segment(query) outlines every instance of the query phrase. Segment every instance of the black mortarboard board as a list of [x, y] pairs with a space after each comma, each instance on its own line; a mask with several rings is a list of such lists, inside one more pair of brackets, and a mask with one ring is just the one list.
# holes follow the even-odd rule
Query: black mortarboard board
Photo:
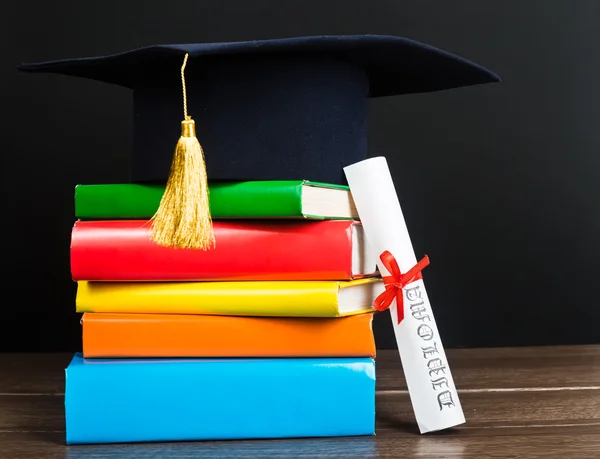
[[254, 41], [150, 46], [108, 56], [70, 59], [19, 65], [21, 71], [71, 75], [123, 86], [133, 90], [134, 110], [134, 149], [132, 158], [131, 179], [135, 183], [167, 181], [171, 167], [174, 142], [180, 134], [180, 125], [183, 118], [181, 65], [185, 55], [189, 55], [185, 75], [187, 106], [195, 122], [197, 136], [206, 155], [206, 172], [209, 180], [308, 180], [332, 183], [345, 183], [343, 167], [366, 158], [367, 98], [429, 92], [500, 81], [494, 73], [462, 58], [422, 43], [400, 37], [373, 35], [343, 35], [303, 37]]

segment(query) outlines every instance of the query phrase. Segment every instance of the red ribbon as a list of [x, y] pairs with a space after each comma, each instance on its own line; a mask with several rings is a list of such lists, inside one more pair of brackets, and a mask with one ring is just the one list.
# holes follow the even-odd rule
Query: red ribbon
[[408, 284], [416, 280], [422, 279], [422, 275], [421, 271], [429, 264], [429, 259], [427, 255], [422, 258], [417, 264], [404, 274], [401, 273], [397, 262], [393, 255], [388, 251], [384, 251], [380, 257], [383, 264], [390, 274], [389, 276], [384, 276], [383, 279], [385, 286], [385, 291], [376, 298], [374, 305], [375, 309], [379, 311], [383, 311], [389, 308], [395, 298], [396, 300], [398, 325], [404, 318], [403, 289]]

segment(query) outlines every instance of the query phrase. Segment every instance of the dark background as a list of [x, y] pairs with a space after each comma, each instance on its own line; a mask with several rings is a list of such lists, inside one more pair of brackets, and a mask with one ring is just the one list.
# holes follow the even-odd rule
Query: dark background
[[[2, 226], [3, 264], [0, 318], [0, 351], [79, 350], [80, 342], [79, 316], [74, 313], [75, 286], [69, 274], [69, 239], [74, 218], [73, 193], [76, 183], [115, 183], [128, 181], [132, 120], [131, 93], [122, 88], [63, 76], [18, 74], [14, 68], [19, 62], [102, 55], [151, 44], [258, 39], [302, 35], [373, 33], [407, 36], [446, 49], [488, 67], [503, 78], [503, 83], [435, 93], [370, 101], [369, 156], [387, 156], [418, 258], [427, 252], [433, 262], [426, 270], [425, 279], [443, 341], [447, 347], [600, 343], [600, 306], [596, 289], [600, 281], [600, 50], [600, 1], [577, 0], [443, 1], [315, 1], [289, 2], [273, 0], [106, 1], [36, 1], [7, 3], [1, 15], [2, 52], [0, 60], [2, 181]], [[376, 316], [375, 330], [378, 347], [396, 347], [388, 313]]]

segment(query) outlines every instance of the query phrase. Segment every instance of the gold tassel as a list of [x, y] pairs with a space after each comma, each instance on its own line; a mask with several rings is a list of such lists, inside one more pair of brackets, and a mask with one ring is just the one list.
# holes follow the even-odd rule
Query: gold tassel
[[195, 122], [187, 113], [187, 102], [184, 72], [188, 57], [186, 53], [181, 70], [181, 75], [183, 90], [184, 119], [181, 124], [182, 130], [181, 136], [176, 146], [168, 180], [158, 210], [152, 218], [153, 227], [152, 240], [162, 246], [177, 248], [206, 250], [215, 244], [214, 235], [209, 203], [209, 194], [204, 154], [203, 150], [196, 136]]

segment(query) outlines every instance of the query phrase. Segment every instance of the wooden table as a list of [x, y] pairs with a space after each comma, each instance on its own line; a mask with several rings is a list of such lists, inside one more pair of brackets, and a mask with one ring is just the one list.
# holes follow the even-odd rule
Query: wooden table
[[600, 346], [574, 346], [568, 347], [448, 350], [448, 357], [467, 420], [466, 424], [451, 430], [422, 436], [417, 431], [398, 356], [395, 351], [380, 351], [377, 360], [377, 436], [349, 438], [202, 442], [122, 445], [89, 445], [65, 446], [63, 409], [64, 369], [71, 358], [71, 354], [0, 354], [0, 459], [43, 458], [93, 459], [110, 458], [196, 458], [329, 457], [358, 458], [384, 457], [409, 458], [548, 458], [557, 459], [600, 458]]

